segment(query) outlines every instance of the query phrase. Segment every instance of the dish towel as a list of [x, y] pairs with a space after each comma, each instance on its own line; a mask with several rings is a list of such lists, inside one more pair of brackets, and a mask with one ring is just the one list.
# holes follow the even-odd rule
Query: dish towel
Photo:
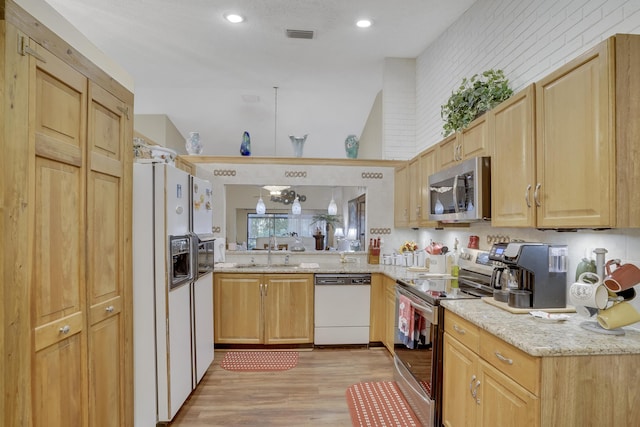
[[410, 299], [402, 295], [399, 295], [398, 320], [398, 328], [400, 333], [400, 337], [403, 343], [409, 348], [413, 348], [413, 339], [415, 324], [414, 316], [415, 316], [414, 310], [412, 305]]

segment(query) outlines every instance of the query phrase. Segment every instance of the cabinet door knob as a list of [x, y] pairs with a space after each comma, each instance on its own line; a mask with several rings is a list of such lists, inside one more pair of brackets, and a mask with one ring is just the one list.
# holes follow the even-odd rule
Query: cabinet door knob
[[454, 330], [458, 333], [462, 335], [466, 334], [466, 331], [463, 329], [454, 324], [453, 327]]
[[511, 365], [513, 364], [513, 360], [508, 358], [507, 358], [500, 354], [500, 352], [496, 351], [495, 354], [496, 356], [499, 360], [508, 364]]
[[110, 305], [105, 308], [105, 311], [109, 313], [113, 313], [114, 311], [114, 306]]
[[471, 380], [469, 386], [469, 388], [471, 395], [474, 399], [476, 398], [477, 390], [475, 390], [473, 386], [476, 379], [476, 375], [472, 375]]
[[538, 193], [541, 186], [541, 183], [537, 183], [534, 190], [534, 200], [537, 207], [540, 207], [541, 205], [539, 199]]
[[59, 329], [59, 332], [66, 335], [67, 334], [70, 332], [70, 327], [69, 325], [65, 325]]
[[530, 208], [531, 206], [530, 202], [529, 195], [531, 189], [531, 185], [529, 184], [525, 192], [525, 199], [527, 207]]

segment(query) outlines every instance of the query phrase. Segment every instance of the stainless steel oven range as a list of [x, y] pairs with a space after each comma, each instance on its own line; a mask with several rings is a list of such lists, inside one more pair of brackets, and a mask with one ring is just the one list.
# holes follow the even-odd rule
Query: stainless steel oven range
[[447, 279], [419, 275], [409, 278], [397, 280], [396, 291], [396, 336], [394, 348], [394, 377], [401, 391], [422, 425], [439, 427], [441, 423], [442, 395], [442, 348], [444, 328], [444, 310], [440, 305], [440, 301], [447, 299], [478, 298], [482, 296], [492, 296], [491, 279], [493, 268], [487, 252], [469, 249], [465, 249], [459, 260], [460, 268], [457, 288]]

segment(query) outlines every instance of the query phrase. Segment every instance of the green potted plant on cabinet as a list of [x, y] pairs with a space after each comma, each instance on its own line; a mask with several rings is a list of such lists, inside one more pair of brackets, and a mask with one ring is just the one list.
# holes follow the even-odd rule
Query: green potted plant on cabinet
[[462, 130], [472, 121], [480, 115], [494, 107], [511, 96], [513, 92], [509, 86], [509, 82], [502, 70], [498, 70], [490, 69], [480, 74], [476, 74], [469, 78], [464, 77], [458, 90], [453, 92], [446, 104], [441, 106], [441, 116], [445, 122], [443, 128], [443, 135], [447, 136], [454, 132]]

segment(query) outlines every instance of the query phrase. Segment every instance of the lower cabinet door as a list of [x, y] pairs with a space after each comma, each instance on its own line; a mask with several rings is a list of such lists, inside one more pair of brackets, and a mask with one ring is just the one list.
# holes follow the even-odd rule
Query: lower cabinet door
[[479, 390], [479, 421], [477, 425], [483, 426], [540, 426], [539, 411], [539, 399], [495, 368], [483, 360], [480, 360], [479, 379], [480, 383]]
[[264, 286], [264, 302], [265, 344], [289, 344], [296, 343], [300, 344], [313, 343], [314, 323], [314, 287], [312, 275], [301, 275], [287, 274], [277, 275], [265, 275]]
[[214, 322], [215, 342], [222, 344], [263, 344], [262, 313], [262, 275], [214, 273]]
[[445, 332], [444, 338], [443, 357], [443, 394], [442, 398], [443, 406], [442, 422], [444, 426], [451, 427], [478, 426], [477, 419], [479, 387], [478, 383], [478, 362], [479, 358], [476, 354]]

